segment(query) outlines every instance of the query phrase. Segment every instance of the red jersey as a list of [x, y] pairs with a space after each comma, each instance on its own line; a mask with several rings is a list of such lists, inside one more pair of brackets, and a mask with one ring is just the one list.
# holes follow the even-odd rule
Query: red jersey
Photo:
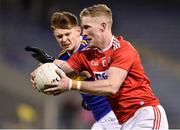
[[154, 95], [150, 85], [150, 81], [146, 75], [140, 59], [139, 55], [135, 49], [128, 41], [124, 40], [122, 36], [116, 37], [113, 36], [111, 42], [107, 48], [101, 51], [97, 49], [88, 49], [80, 51], [76, 53], [67, 61], [70, 66], [75, 70], [81, 71], [85, 70], [89, 71], [92, 76], [97, 80], [103, 79], [107, 79], [108, 75], [107, 71], [111, 66], [120, 68], [128, 71], [127, 77], [116, 94], [108, 97], [108, 100], [111, 105], [112, 109], [117, 117], [119, 121], [120, 125], [121, 124], [125, 122], [134, 115], [135, 112], [140, 108], [144, 106], [151, 106], [160, 104], [158, 98]]

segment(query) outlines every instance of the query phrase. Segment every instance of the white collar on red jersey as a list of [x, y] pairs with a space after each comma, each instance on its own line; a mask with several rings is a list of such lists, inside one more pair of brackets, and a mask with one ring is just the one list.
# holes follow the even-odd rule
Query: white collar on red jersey
[[103, 52], [107, 50], [113, 46], [113, 49], [118, 48], [120, 48], [119, 40], [117, 40], [114, 36], [114, 34], [111, 39], [111, 41], [109, 45], [104, 49], [102, 49]]

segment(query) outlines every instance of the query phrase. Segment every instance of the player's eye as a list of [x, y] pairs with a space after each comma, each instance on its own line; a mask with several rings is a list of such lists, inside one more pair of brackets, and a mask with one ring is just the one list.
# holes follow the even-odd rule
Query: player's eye
[[83, 29], [87, 29], [91, 27], [87, 25], [85, 25], [84, 24]]
[[61, 39], [63, 36], [61, 35], [57, 35], [57, 38]]
[[66, 33], [65, 36], [69, 36], [70, 34], [71, 33]]

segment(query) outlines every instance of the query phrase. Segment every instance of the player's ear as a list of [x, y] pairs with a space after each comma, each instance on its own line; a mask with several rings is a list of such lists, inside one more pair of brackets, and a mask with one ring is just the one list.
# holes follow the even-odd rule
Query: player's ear
[[104, 22], [102, 23], [101, 24], [101, 31], [104, 32], [106, 30], [107, 26], [108, 25]]
[[76, 30], [78, 33], [79, 36], [81, 33], [81, 29], [78, 25], [76, 28]]

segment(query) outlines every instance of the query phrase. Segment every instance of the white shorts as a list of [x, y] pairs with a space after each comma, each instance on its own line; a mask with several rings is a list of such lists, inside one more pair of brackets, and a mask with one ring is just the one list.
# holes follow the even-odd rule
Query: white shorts
[[156, 106], [151, 106], [143, 107], [136, 111], [133, 117], [132, 117], [126, 122], [122, 124], [122, 126], [121, 130], [168, 130], [168, 123], [166, 115], [164, 108], [160, 105]]
[[119, 124], [117, 119], [113, 111], [110, 111], [110, 112], [98, 121], [95, 122], [92, 127], [91, 130], [120, 130], [121, 129], [121, 125]]

